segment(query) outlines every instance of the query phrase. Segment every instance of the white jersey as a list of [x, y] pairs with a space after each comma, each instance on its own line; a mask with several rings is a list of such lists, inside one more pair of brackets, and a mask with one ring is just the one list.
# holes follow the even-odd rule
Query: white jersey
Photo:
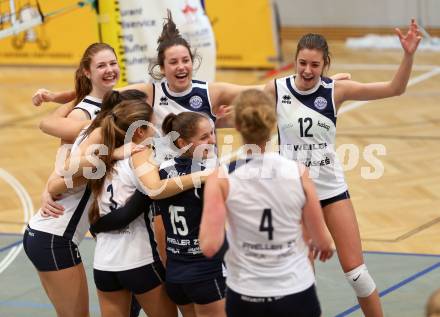
[[102, 100], [98, 98], [90, 96], [86, 96], [83, 100], [74, 107], [74, 109], [80, 109], [84, 111], [91, 121], [92, 120], [93, 120], [100, 111], [101, 110], [101, 106]]
[[[41, 214], [41, 207], [29, 222], [29, 226], [33, 229], [40, 231], [45, 232], [64, 237], [73, 241], [78, 246], [89, 229], [88, 212], [91, 205], [91, 190], [84, 185], [82, 185], [69, 190], [62, 194], [61, 198], [56, 201], [59, 204], [64, 207], [64, 211], [63, 215], [57, 218], [51, 217], [43, 217]], [[84, 110], [89, 116], [93, 120], [99, 112], [101, 108], [101, 100], [87, 95], [75, 108]], [[83, 135], [87, 127], [86, 126], [76, 139], [72, 147], [72, 152], [77, 149], [81, 142], [85, 139]]]
[[253, 156], [250, 160], [231, 163], [229, 167], [229, 191], [226, 202], [228, 213], [227, 239], [229, 246], [225, 259], [228, 272], [226, 284], [234, 291], [243, 295], [262, 297], [282, 296], [300, 292], [310, 287], [315, 282], [313, 270], [308, 259], [308, 249], [303, 239], [301, 223], [302, 211], [305, 201], [305, 196], [300, 177], [298, 164], [275, 153]]
[[[94, 263], [94, 268], [99, 270], [108, 271], [123, 271], [147, 265], [153, 262], [158, 256], [154, 239], [154, 231], [152, 225], [152, 214], [151, 210], [146, 218], [143, 213], [135, 219], [125, 229], [99, 233], [97, 236], [97, 243], [95, 248]], [[132, 195], [136, 189], [143, 191], [142, 187], [139, 183], [130, 165], [130, 160], [129, 158], [115, 162], [114, 171], [106, 177], [102, 192], [98, 200], [100, 216], [107, 214], [120, 207], [124, 206], [126, 202]]]
[[[33, 229], [40, 231], [45, 232], [64, 237], [73, 241], [78, 246], [89, 229], [88, 212], [91, 205], [91, 191], [85, 184], [71, 189], [62, 194], [61, 198], [56, 201], [59, 204], [64, 207], [64, 213], [57, 218], [53, 217], [43, 217], [41, 214], [41, 209], [33, 216], [29, 222], [29, 226]], [[85, 127], [76, 140], [72, 147], [72, 152], [76, 150], [82, 141], [85, 140], [83, 133], [86, 129]]]
[[275, 80], [277, 104], [278, 129], [280, 153], [287, 158], [300, 161], [310, 169], [310, 175], [316, 186], [319, 200], [327, 199], [338, 195], [346, 191], [348, 187], [345, 181], [342, 166], [338, 159], [335, 149], [336, 125], [336, 111], [333, 98], [334, 88], [334, 83], [332, 79], [322, 77], [315, 87], [307, 91], [300, 91], [295, 85], [293, 75]]

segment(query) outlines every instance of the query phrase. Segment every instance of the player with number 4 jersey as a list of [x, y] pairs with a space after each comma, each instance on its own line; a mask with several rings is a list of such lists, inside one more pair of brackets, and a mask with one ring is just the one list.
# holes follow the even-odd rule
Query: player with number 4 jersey
[[276, 122], [276, 116], [272, 101], [265, 93], [255, 90], [249, 90], [239, 95], [235, 103], [235, 124], [244, 141], [249, 147], [245, 158], [221, 167], [208, 178], [205, 187], [205, 197], [200, 235], [200, 245], [205, 255], [211, 256], [217, 252], [223, 243], [225, 223], [227, 219], [226, 234], [229, 247], [225, 257], [228, 272], [227, 281], [226, 311], [228, 317], [248, 316], [261, 317], [271, 316], [284, 317], [290, 316], [317, 317], [322, 315], [314, 284], [315, 280], [314, 273], [308, 258], [308, 248], [302, 236], [302, 219], [323, 262], [332, 256], [331, 238], [325, 229], [325, 224], [313, 184], [308, 177], [307, 168], [276, 153], [266, 153], [265, 148]]

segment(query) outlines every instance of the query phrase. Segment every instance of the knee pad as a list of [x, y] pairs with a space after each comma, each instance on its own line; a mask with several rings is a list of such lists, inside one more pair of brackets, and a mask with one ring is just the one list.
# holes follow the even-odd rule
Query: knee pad
[[366, 265], [363, 264], [358, 267], [346, 273], [345, 274], [346, 279], [355, 291], [357, 297], [362, 298], [369, 297], [367, 296], [371, 295], [376, 288], [376, 286], [372, 278], [368, 272]]

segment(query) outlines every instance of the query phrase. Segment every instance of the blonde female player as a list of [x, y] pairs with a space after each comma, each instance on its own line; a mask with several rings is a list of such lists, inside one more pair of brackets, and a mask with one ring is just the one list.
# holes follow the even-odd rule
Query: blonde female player
[[336, 124], [337, 112], [345, 100], [374, 100], [399, 95], [405, 91], [410, 75], [415, 52], [421, 39], [416, 21], [412, 20], [406, 35], [396, 28], [404, 53], [401, 63], [392, 80], [387, 82], [361, 83], [349, 80], [334, 81], [323, 76], [323, 72], [330, 64], [328, 45], [324, 37], [317, 34], [308, 34], [302, 37], [298, 44], [295, 60], [297, 74], [274, 80], [266, 85], [265, 89], [277, 98], [277, 110], [280, 153], [288, 158], [301, 161], [310, 168], [310, 173], [316, 186], [327, 225], [335, 242], [339, 260], [347, 280], [354, 290], [364, 315], [368, 317], [383, 315], [376, 286], [364, 263], [359, 230], [354, 210], [350, 198], [341, 165], [336, 156], [335, 149]]
[[[36, 268], [45, 291], [56, 311], [58, 316], [89, 316], [87, 281], [78, 246], [88, 228], [87, 217], [81, 217], [87, 208], [90, 193], [84, 186], [64, 195], [56, 204], [49, 193], [45, 190], [40, 211], [32, 217], [24, 234], [23, 243], [25, 252]], [[93, 118], [100, 106], [100, 101], [97, 97], [106, 90], [110, 90], [119, 78], [119, 69], [115, 54], [112, 48], [106, 44], [96, 43], [88, 47], [84, 53], [77, 71], [75, 80], [78, 99], [77, 108], [69, 115], [75, 120], [81, 120]], [[64, 211], [62, 215], [51, 213], [58, 208]], [[66, 108], [62, 107], [56, 110], [67, 114]], [[56, 177], [53, 173], [51, 178]]]
[[236, 128], [240, 133], [248, 149], [246, 159], [232, 163], [228, 168], [221, 168], [209, 177], [205, 185], [203, 213], [199, 239], [202, 252], [209, 257], [215, 254], [224, 243], [225, 224], [227, 220], [226, 234], [229, 247], [225, 257], [227, 270], [226, 312], [229, 317], [248, 316], [260, 317], [277, 316], [319, 317], [321, 312], [314, 285], [315, 279], [312, 267], [308, 258], [308, 248], [302, 236], [302, 220], [320, 254], [320, 258], [323, 262], [332, 256], [332, 241], [325, 228], [325, 224], [314, 187], [304, 167], [275, 153], [266, 152], [266, 144], [269, 140], [276, 124], [276, 116], [272, 101], [265, 93], [255, 90], [248, 90], [239, 95], [234, 103]]

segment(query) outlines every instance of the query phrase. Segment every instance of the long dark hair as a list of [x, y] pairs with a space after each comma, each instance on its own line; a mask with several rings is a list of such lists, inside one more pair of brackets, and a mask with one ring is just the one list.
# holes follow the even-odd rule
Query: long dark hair
[[142, 120], [151, 122], [153, 111], [152, 107], [144, 101], [140, 100], [125, 100], [121, 102], [102, 119], [100, 126], [102, 129], [102, 143], [107, 147], [108, 151], [107, 155], [100, 156], [100, 159], [105, 163], [105, 174], [102, 178], [90, 180], [90, 185], [94, 198], [89, 214], [90, 223], [94, 223], [99, 217], [99, 210], [97, 201], [102, 191], [105, 179], [108, 174], [112, 172], [115, 161], [112, 158], [114, 150], [124, 144], [125, 136], [127, 131], [133, 123]]
[[101, 106], [101, 111], [97, 115], [85, 132], [84, 135], [85, 136], [89, 135], [93, 130], [100, 126], [101, 122], [115, 106], [125, 100], [134, 100], [147, 101], [147, 96], [144, 92], [134, 89], [127, 89], [129, 90], [119, 91], [113, 90], [106, 93], [103, 98]]
[[324, 36], [319, 34], [309, 33], [303, 36], [302, 36], [297, 45], [297, 48], [295, 56], [295, 62], [297, 59], [298, 55], [301, 50], [305, 49], [318, 50], [323, 53], [324, 65], [324, 69], [328, 70], [330, 66], [331, 60], [328, 44]]
[[[181, 138], [186, 141], [189, 141], [189, 139], [196, 135], [197, 131], [198, 123], [203, 119], [210, 120], [207, 116], [203, 114], [198, 112], [193, 112], [188, 111], [177, 114], [171, 113], [166, 116], [163, 121], [162, 126], [162, 130], [165, 135], [173, 131], [177, 132], [179, 134], [179, 138]], [[177, 147], [177, 139], [173, 142]]]
[[[157, 50], [157, 57], [149, 66], [149, 73], [152, 78], [159, 80], [163, 78], [163, 75], [160, 71], [156, 70], [156, 66], [164, 67], [165, 53], [166, 49], [173, 46], [181, 45], [187, 48], [192, 62], [196, 59], [198, 60], [200, 65], [201, 58], [196, 52], [192, 52], [191, 47], [187, 40], [182, 37], [174, 21], [173, 21], [171, 12], [168, 8], [166, 21], [163, 26], [162, 32], [157, 41], [158, 45]], [[198, 68], [193, 66], [193, 70]]]

